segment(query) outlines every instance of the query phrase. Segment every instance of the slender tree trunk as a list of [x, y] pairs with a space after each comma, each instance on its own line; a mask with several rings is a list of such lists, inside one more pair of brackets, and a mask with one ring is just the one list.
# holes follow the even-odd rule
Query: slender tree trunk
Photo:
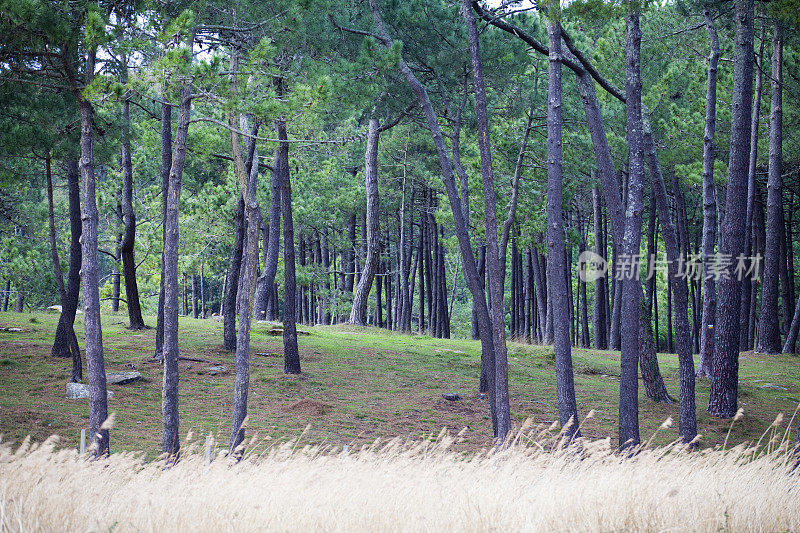
[[[651, 183], [658, 208], [667, 256], [670, 282], [675, 292], [675, 328], [677, 332], [680, 381], [679, 408], [679, 435], [684, 443], [692, 443], [697, 434], [695, 399], [695, 381], [694, 362], [692, 356], [688, 316], [688, 296], [686, 276], [681, 276], [678, 271], [678, 258], [680, 253], [675, 229], [670, 220], [666, 197], [666, 192], [649, 124], [645, 116], [643, 141], [651, 178]], [[677, 191], [677, 179], [673, 186]]]
[[[626, 85], [627, 131], [629, 163], [629, 180], [624, 239], [622, 249], [626, 262], [630, 261], [638, 269], [636, 258], [639, 254], [641, 235], [641, 225], [644, 170], [643, 166], [640, 55], [641, 31], [639, 25], [639, 6], [630, 6], [626, 19]], [[623, 319], [620, 324], [621, 354], [621, 367], [619, 413], [619, 443], [621, 448], [638, 445], [640, 441], [638, 415], [638, 380], [640, 296], [642, 292], [637, 270], [625, 276], [621, 282], [622, 312]]]
[[[604, 350], [608, 348], [607, 334], [607, 324], [606, 305], [608, 285], [606, 275], [598, 276], [594, 283], [594, 297], [593, 330], [594, 334], [593, 343], [594, 348], [600, 350]], [[595, 186], [592, 190], [594, 234], [595, 241], [594, 252], [598, 255], [605, 261], [606, 256], [605, 245], [603, 237], [602, 209], [599, 189]]]
[[510, 429], [510, 413], [508, 391], [508, 378], [505, 323], [503, 316], [504, 269], [499, 257], [498, 229], [495, 200], [495, 192], [490, 143], [487, 106], [477, 28], [470, 0], [462, 0], [462, 13], [466, 20], [473, 75], [473, 85], [475, 94], [478, 138], [484, 197], [484, 220], [486, 231], [487, 261], [489, 297], [489, 309], [494, 345], [494, 387], [497, 427], [495, 434], [502, 442]]
[[233, 352], [236, 348], [236, 329], [237, 299], [240, 281], [240, 273], [244, 249], [246, 229], [245, 208], [245, 202], [240, 191], [235, 218], [235, 233], [233, 247], [229, 269], [227, 288], [224, 305], [225, 311], [223, 318], [223, 342], [225, 349]]
[[563, 274], [565, 267], [564, 232], [562, 220], [562, 133], [561, 26], [559, 22], [548, 17], [546, 23], [549, 40], [548, 110], [547, 115], [547, 145], [548, 191], [547, 195], [548, 225], [548, 272], [551, 287], [550, 298], [553, 302], [554, 340], [556, 382], [556, 393], [560, 422], [563, 429], [570, 438], [580, 438], [578, 423], [569, 332], [569, 304], [567, 300], [567, 287], [566, 278]]
[[[130, 330], [140, 330], [146, 328], [142, 315], [136, 276], [135, 249], [136, 219], [135, 212], [133, 208], [133, 176], [131, 156], [130, 131], [130, 104], [126, 98], [122, 105], [122, 149], [121, 153], [122, 165], [122, 210], [124, 230], [119, 250], [122, 259]], [[127, 83], [127, 66], [123, 66], [123, 83]], [[126, 63], [126, 59], [123, 55], [123, 63]]]
[[205, 286], [204, 265], [205, 264], [201, 263], [200, 270], [200, 318], [205, 319], [206, 317], [206, 303]]
[[3, 299], [3, 312], [8, 312], [9, 299], [11, 290], [11, 282], [10, 280], [6, 280], [5, 289]]
[[[454, 174], [445, 146], [437, 115], [430, 101], [427, 91], [402, 57], [398, 63], [399, 70], [420, 101], [438, 154], [443, 180], [454, 217], [455, 229], [459, 244], [465, 276], [477, 310], [480, 336], [482, 348], [481, 352], [482, 364], [487, 370], [487, 376], [495, 376], [495, 350], [491, 324], [485, 294], [481, 288], [474, 256], [472, 250], [466, 219], [456, 187]], [[498, 381], [494, 379], [489, 379], [489, 395], [493, 426], [495, 436], [504, 438], [510, 419], [507, 388], [498, 395], [503, 398], [500, 406], [496, 405], [497, 394], [494, 389]], [[394, 44], [389, 36], [379, 11], [376, 0], [370, 0], [370, 7], [383, 45], [388, 48]], [[465, 17], [470, 16], [471, 12], [465, 13]]]
[[[268, 232], [268, 241], [265, 246], [265, 259], [264, 271], [259, 279], [259, 290], [263, 290], [265, 303], [264, 311], [273, 321], [277, 316], [278, 312], [276, 306], [270, 306], [269, 303], [272, 299], [276, 299], [273, 293], [279, 258], [280, 235], [281, 225], [281, 176], [274, 171], [279, 167], [280, 146], [275, 153], [270, 188], [270, 202]], [[255, 314], [260, 309], [253, 309]], [[267, 315], [260, 315], [256, 318], [264, 317]], [[259, 301], [257, 297], [256, 301], [257, 305]]]
[[77, 310], [81, 281], [81, 265], [82, 259], [81, 240], [82, 228], [80, 198], [80, 173], [77, 160], [69, 159], [67, 163], [67, 173], [71, 240], [70, 244], [69, 267], [65, 297], [62, 301], [62, 310], [57, 328], [51, 355], [59, 357], [72, 357], [73, 364], [71, 378], [72, 383], [82, 381], [82, 374], [81, 355], [74, 327], [74, 322]]
[[355, 290], [352, 310], [348, 322], [362, 326], [366, 325], [366, 314], [369, 292], [370, 292], [379, 258], [378, 249], [380, 233], [379, 222], [379, 203], [377, 158], [379, 138], [381, 129], [377, 118], [370, 118], [365, 159], [366, 191], [367, 200], [366, 217], [366, 256], [362, 273], [358, 285]]
[[[256, 197], [258, 170], [257, 154], [255, 150], [254, 139], [248, 141], [248, 153], [252, 150], [254, 155], [246, 162], [243, 153], [239, 134], [232, 130], [230, 134], [234, 167], [245, 208], [247, 224], [245, 250], [240, 267], [240, 286], [237, 292], [237, 302], [236, 307], [239, 317], [236, 339], [236, 374], [235, 378], [231, 434], [229, 445], [229, 453], [237, 458], [241, 456], [240, 446], [244, 438], [244, 421], [247, 415], [247, 404], [249, 385], [249, 364], [250, 334], [254, 292], [256, 283], [259, 251], [260, 215], [259, 206]], [[246, 118], [242, 116], [239, 121], [240, 128], [245, 131], [249, 130]], [[232, 59], [234, 73], [238, 71], [238, 55], [234, 55]], [[236, 118], [231, 113], [229, 120], [231, 127], [236, 128]]]
[[759, 323], [758, 340], [755, 351], [772, 354], [781, 352], [781, 337], [779, 325], [778, 300], [779, 289], [778, 285], [781, 259], [781, 247], [783, 222], [782, 209], [783, 194], [782, 163], [782, 45], [781, 26], [776, 21], [773, 40], [772, 73], [771, 77], [772, 93], [770, 121], [770, 143], [768, 168], [766, 238], [761, 304]]
[[[162, 242], [166, 242], [166, 220], [169, 180], [172, 162], [171, 106], [162, 103], [161, 112], [161, 139], [162, 143], [161, 150], [162, 155], [161, 176], [162, 216]], [[165, 270], [166, 266], [162, 248], [161, 267], [161, 277], [157, 315], [156, 344], [154, 358], [163, 360], [164, 316], [164, 297]]]
[[[163, 348], [164, 370], [162, 390], [162, 417], [163, 421], [162, 450], [169, 457], [176, 458], [180, 448], [179, 429], [179, 371], [178, 367], [179, 347], [179, 303], [180, 293], [178, 268], [179, 252], [179, 205], [182, 182], [182, 175], [185, 162], [192, 101], [191, 82], [186, 81], [181, 88], [178, 118], [168, 180], [164, 226], [165, 237], [164, 244], [164, 327]], [[188, 40], [189, 49], [195, 39], [193, 35]]]
[[[108, 416], [105, 366], [104, 361], [100, 309], [98, 263], [98, 227], [99, 217], [96, 200], [92, 126], [94, 112], [91, 103], [77, 93], [80, 111], [81, 136], [80, 140], [81, 150], [80, 168], [82, 183], [83, 208], [82, 217], [82, 260], [81, 273], [83, 289], [83, 304], [87, 367], [90, 392], [89, 405], [89, 417], [92, 454], [96, 457], [109, 455], [109, 431], [101, 427]], [[89, 49], [86, 65], [86, 84], [91, 83], [94, 74], [96, 49]]]
[[[750, 125], [752, 100], [753, 47], [754, 0], [735, 0], [735, 41], [730, 156], [724, 220], [719, 252], [736, 259], [743, 251], [745, 227], [741, 213], [746, 211], [748, 158], [750, 150]], [[712, 371], [710, 398], [708, 411], [713, 415], [725, 418], [733, 417], [737, 410], [739, 326], [739, 309], [741, 298], [741, 282], [732, 274], [719, 279], [718, 292], [715, 349]]]
[[717, 224], [716, 215], [716, 194], [713, 177], [714, 163], [714, 149], [716, 118], [716, 101], [717, 67], [719, 56], [719, 44], [716, 30], [710, 10], [707, 6], [704, 10], [704, 17], [710, 43], [708, 63], [705, 127], [703, 147], [703, 237], [702, 247], [703, 267], [703, 296], [700, 359], [697, 369], [697, 376], [710, 378], [711, 374], [711, 363], [714, 351], [714, 324], [716, 309], [716, 285], [712, 270], [715, 260], [714, 253]]
[[[755, 58], [756, 64], [756, 76], [754, 102], [751, 115], [750, 134], [750, 149], [748, 171], [748, 179], [747, 200], [743, 252], [746, 258], [753, 256], [753, 213], [756, 194], [756, 188], [755, 177], [757, 162], [758, 137], [760, 120], [760, 110], [763, 82], [763, 61], [766, 24], [761, 29], [759, 55]], [[750, 325], [754, 318], [751, 314], [751, 305], [753, 289], [752, 278], [746, 275], [742, 281], [742, 291], [740, 309], [740, 334], [739, 351], [745, 351], [753, 348], [754, 335]], [[748, 259], [748, 263], [753, 264]]]
[[[116, 237], [115, 254], [112, 275], [112, 285], [111, 308], [112, 312], [117, 313], [119, 309], [121, 289], [120, 284], [120, 275], [118, 261], [119, 261], [122, 235], [118, 234]], [[119, 206], [118, 207], [118, 211], [120, 211]]]

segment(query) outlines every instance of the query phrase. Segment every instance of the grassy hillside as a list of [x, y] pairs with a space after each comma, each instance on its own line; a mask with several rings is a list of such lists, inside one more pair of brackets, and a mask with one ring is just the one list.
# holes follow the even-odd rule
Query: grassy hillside
[[[489, 444], [491, 431], [487, 400], [478, 398], [479, 342], [464, 340], [441, 340], [345, 326], [303, 328], [312, 334], [299, 338], [303, 375], [283, 376], [282, 338], [269, 335], [270, 324], [253, 324], [249, 432], [280, 440], [302, 435], [302, 443], [338, 446], [398, 436], [418, 439], [447, 428], [454, 433], [466, 428], [456, 451], [476, 450]], [[80, 428], [88, 427], [88, 401], [64, 398], [70, 362], [48, 356], [58, 315], [4, 313], [0, 315], [0, 328], [22, 328], [20, 332], [0, 331], [0, 433], [5, 441], [21, 441], [27, 434], [40, 441], [55, 433], [63, 437], [64, 446], [76, 445]], [[158, 453], [161, 440], [161, 366], [152, 360], [154, 329], [134, 333], [126, 329], [127, 316], [107, 314], [103, 316], [105, 356], [107, 371], [137, 369], [146, 379], [128, 385], [110, 385], [109, 410], [117, 415], [111, 438], [112, 451], [137, 450]], [[235, 367], [232, 355], [221, 348], [222, 325], [214, 320], [180, 319], [181, 355], [210, 362], [180, 362], [180, 402], [181, 432], [212, 433], [223, 443], [228, 439]], [[746, 416], [734, 425], [730, 439], [732, 443], [758, 439], [781, 411], [785, 414], [784, 428], [800, 400], [800, 374], [797, 357], [744, 354], [740, 358], [740, 404]], [[510, 343], [509, 350], [511, 411], [517, 426], [527, 418], [546, 425], [557, 419], [552, 348]], [[596, 415], [583, 423], [584, 435], [595, 438], [616, 436], [619, 372], [618, 353], [577, 349], [573, 351], [577, 400], [581, 418], [593, 409]], [[653, 442], [664, 443], [677, 438], [677, 405], [656, 404], [644, 397], [640, 386], [640, 416], [643, 438], [648, 438], [668, 416], [675, 418], [675, 425], [657, 434]], [[704, 446], [722, 444], [731, 423], [707, 416], [708, 382], [698, 380], [698, 428]], [[677, 358], [671, 354], [658, 356], [670, 393], [677, 398]], [[442, 398], [442, 393], [457, 392], [463, 399], [454, 403]], [[225, 372], [209, 372], [209, 366], [225, 365]], [[81, 339], [83, 325], [79, 316], [76, 328]]]

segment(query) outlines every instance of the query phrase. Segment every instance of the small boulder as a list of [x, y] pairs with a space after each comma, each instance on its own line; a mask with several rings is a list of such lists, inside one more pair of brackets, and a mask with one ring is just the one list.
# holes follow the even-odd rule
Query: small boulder
[[47, 307], [47, 311], [53, 313], [61, 313], [62, 311], [62, 306], [60, 305], [54, 305]]
[[[89, 385], [84, 383], [79, 383], [69, 382], [66, 386], [66, 398], [71, 399], [76, 399], [89, 398], [90, 394], [89, 389]], [[107, 390], [107, 396], [111, 398], [114, 394], [113, 391]]]
[[212, 366], [208, 367], [209, 374], [213, 376], [218, 374], [227, 372], [227, 367], [223, 365], [218, 365], [216, 366]]
[[460, 395], [456, 393], [446, 393], [441, 395], [443, 398], [449, 401], [458, 401], [462, 399]]
[[107, 372], [106, 378], [108, 383], [117, 384], [125, 384], [141, 380], [142, 376], [140, 372], [136, 371], [127, 371], [123, 372]]

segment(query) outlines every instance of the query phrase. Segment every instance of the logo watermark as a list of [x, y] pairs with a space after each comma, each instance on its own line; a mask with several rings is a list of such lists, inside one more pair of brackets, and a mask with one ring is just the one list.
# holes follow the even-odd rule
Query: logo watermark
[[[614, 265], [613, 276], [615, 280], [636, 279], [649, 280], [658, 273], [668, 276], [671, 268], [675, 268], [675, 275], [688, 281], [698, 281], [704, 279], [735, 279], [740, 281], [746, 278], [758, 279], [762, 257], [759, 253], [751, 257], [741, 254], [735, 258], [730, 254], [717, 253], [710, 257], [704, 275], [703, 255], [697, 254], [681, 255], [677, 261], [671, 261], [664, 255], [621, 254]], [[579, 268], [578, 273], [581, 281], [589, 283], [609, 276], [610, 265], [603, 257], [590, 250], [581, 253], [578, 259]]]

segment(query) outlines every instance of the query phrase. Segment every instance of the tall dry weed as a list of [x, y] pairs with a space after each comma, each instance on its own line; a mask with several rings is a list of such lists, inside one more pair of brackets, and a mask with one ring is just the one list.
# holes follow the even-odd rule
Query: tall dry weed
[[790, 441], [774, 424], [765, 434], [763, 445], [693, 451], [677, 443], [666, 447], [645, 447], [625, 457], [615, 452], [609, 440], [581, 441], [568, 446], [554, 428], [537, 429], [526, 424], [511, 440], [510, 445], [468, 457], [448, 450], [456, 438], [444, 433], [423, 442], [379, 441], [356, 450], [303, 446], [300, 439], [277, 444], [253, 437], [246, 441], [244, 459], [236, 464], [222, 453], [209, 454], [210, 439], [203, 444], [190, 438], [178, 463], [166, 468], [164, 461], [144, 462], [141, 455], [121, 453], [93, 462], [71, 450], [57, 450], [52, 439], [40, 445], [0, 446], [0, 530], [7, 531], [470, 531], [800, 531], [800, 479]]

